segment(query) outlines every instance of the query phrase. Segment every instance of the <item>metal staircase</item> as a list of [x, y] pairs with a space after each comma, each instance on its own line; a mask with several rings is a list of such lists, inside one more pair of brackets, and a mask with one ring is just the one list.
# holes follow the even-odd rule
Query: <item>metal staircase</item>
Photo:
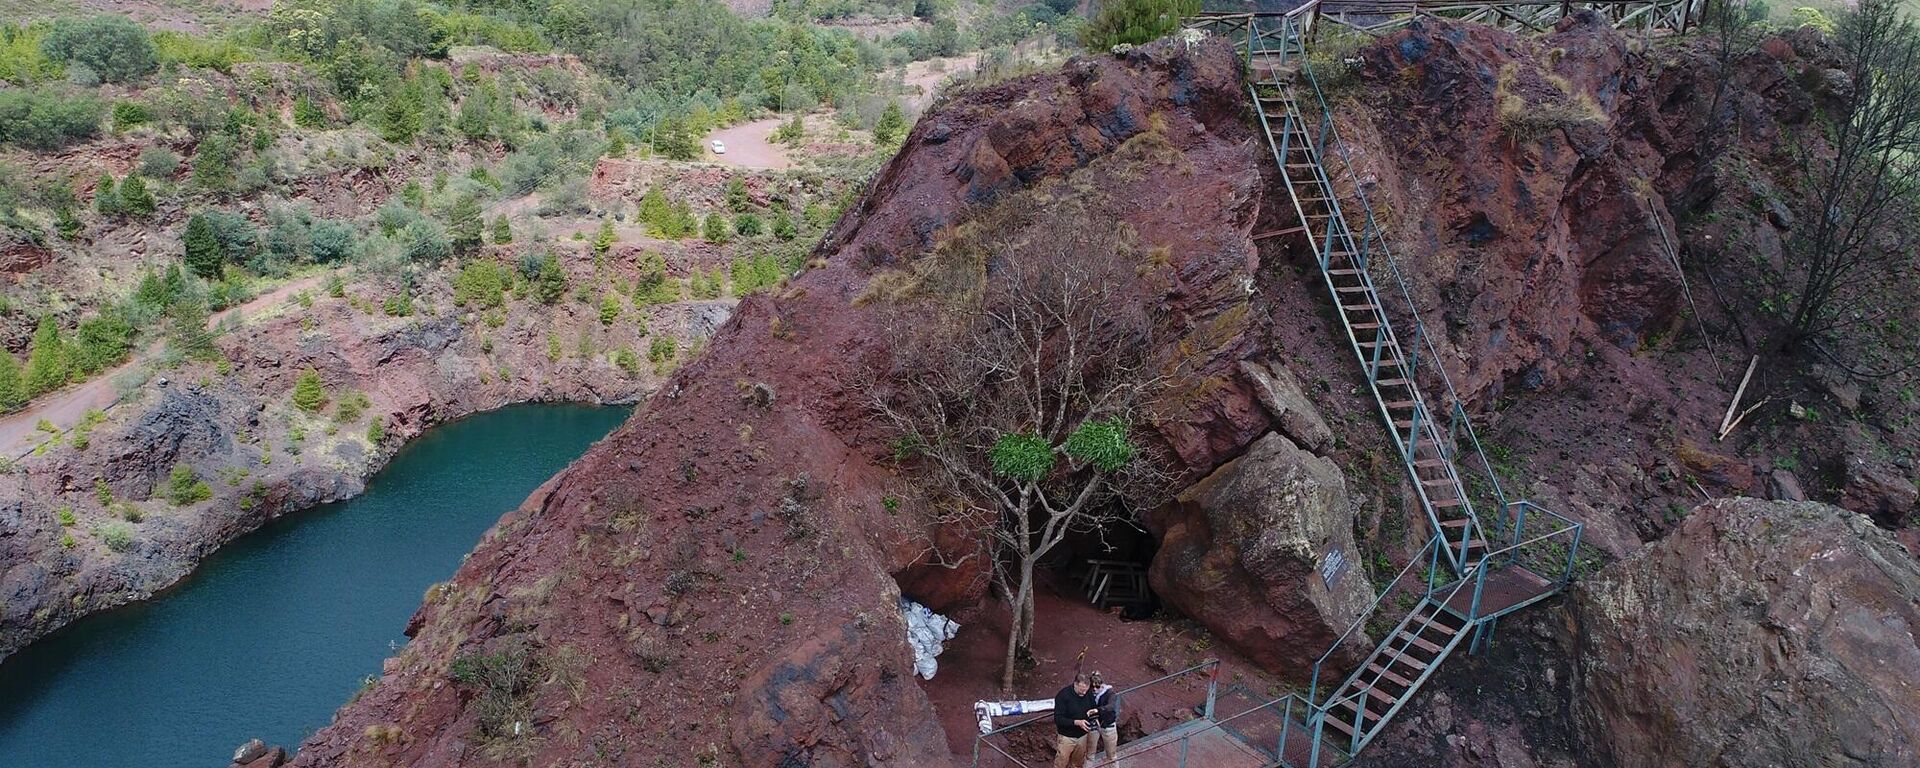
[[[1433, 345], [1364, 190], [1306, 57], [1318, 3], [1311, 1], [1285, 14], [1223, 14], [1196, 20], [1239, 39], [1247, 70], [1250, 100], [1299, 227], [1287, 231], [1310, 248], [1346, 338], [1352, 349], [1433, 535], [1425, 548], [1382, 590], [1379, 599], [1316, 663], [1305, 702], [1286, 701], [1285, 727], [1273, 753], [1278, 764], [1311, 768], [1348, 761], [1376, 737], [1452, 652], [1471, 637], [1470, 650], [1486, 642], [1499, 617], [1549, 596], [1570, 581], [1582, 526], [1527, 501], [1509, 501]], [[1355, 664], [1369, 619], [1403, 610], [1405, 615]], [[1349, 670], [1323, 696], [1321, 684], [1339, 669]]]

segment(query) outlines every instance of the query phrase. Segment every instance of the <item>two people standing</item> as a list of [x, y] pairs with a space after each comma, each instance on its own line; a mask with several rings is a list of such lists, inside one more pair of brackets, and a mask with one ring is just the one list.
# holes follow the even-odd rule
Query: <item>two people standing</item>
[[1103, 765], [1119, 766], [1117, 757], [1119, 706], [1117, 691], [1105, 681], [1099, 671], [1077, 675], [1070, 686], [1062, 688], [1054, 700], [1053, 718], [1057, 734], [1054, 768], [1083, 768], [1095, 752], [1102, 747], [1109, 762]]

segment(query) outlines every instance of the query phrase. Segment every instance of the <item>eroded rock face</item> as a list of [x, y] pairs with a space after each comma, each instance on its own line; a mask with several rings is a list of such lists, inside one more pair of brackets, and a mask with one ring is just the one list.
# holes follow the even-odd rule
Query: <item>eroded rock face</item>
[[[873, 380], [891, 370], [882, 311], [869, 291], [877, 277], [912, 268], [938, 240], [988, 206], [1018, 204], [1043, 183], [1103, 194], [1105, 211], [1165, 256], [1166, 288], [1140, 297], [1184, 353], [1185, 394], [1143, 429], [1170, 459], [1169, 473], [1191, 482], [1272, 427], [1235, 363], [1257, 353], [1246, 286], [1257, 261], [1250, 235], [1265, 188], [1252, 135], [1238, 112], [1242, 94], [1230, 47], [1162, 44], [1129, 55], [1085, 57], [1054, 73], [1000, 83], [944, 105], [919, 122], [902, 151], [822, 244], [816, 265], [777, 292], [745, 298], [699, 359], [679, 370], [634, 418], [500, 522], [447, 585], [432, 590], [409, 630], [414, 639], [373, 688], [302, 746], [296, 765], [445, 766], [516, 754], [536, 765], [573, 764], [916, 767], [954, 764], [937, 719], [918, 684], [898, 607], [902, 594], [934, 607], [977, 600], [979, 573], [928, 562], [935, 549], [965, 556], [966, 532], [947, 529], [889, 447], [896, 436], [871, 413]], [[518, 702], [533, 712], [532, 729], [489, 733], [478, 691], [450, 677], [455, 660], [501, 647], [509, 638], [544, 675]]]
[[1700, 505], [1673, 534], [1587, 580], [1577, 591], [1579, 631], [1574, 713], [1586, 736], [1609, 763], [1627, 768], [1663, 766], [1913, 766], [1920, 762], [1920, 562], [1864, 517], [1822, 504], [1729, 499]]
[[[1353, 539], [1353, 512], [1339, 467], [1329, 460], [1305, 451], [1280, 434], [1268, 434], [1254, 443], [1246, 453], [1182, 492], [1174, 503], [1149, 523], [1162, 534], [1162, 543], [1148, 573], [1152, 587], [1168, 605], [1200, 621], [1241, 652], [1267, 668], [1304, 679], [1318, 656], [1362, 614], [1373, 597]], [[1334, 551], [1350, 563], [1328, 586], [1319, 568]], [[1355, 645], [1370, 646], [1362, 637]]]

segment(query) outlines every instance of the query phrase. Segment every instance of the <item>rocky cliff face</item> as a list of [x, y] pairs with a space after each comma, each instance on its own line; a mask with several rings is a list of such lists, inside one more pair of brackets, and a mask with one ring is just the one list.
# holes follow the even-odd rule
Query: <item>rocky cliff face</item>
[[[1088, 201], [1137, 236], [1169, 290], [1141, 297], [1188, 363], [1168, 407], [1142, 428], [1168, 455], [1178, 502], [1147, 517], [1164, 545], [1153, 578], [1167, 600], [1273, 666], [1297, 664], [1291, 645], [1317, 650], [1369, 590], [1364, 583], [1318, 585], [1319, 552], [1351, 545], [1386, 558], [1424, 542], [1420, 520], [1398, 505], [1400, 479], [1346, 349], [1333, 338], [1323, 290], [1299, 254], [1252, 234], [1285, 228], [1263, 152], [1245, 121], [1234, 59], [1223, 45], [1167, 43], [973, 91], [935, 107], [817, 252], [814, 267], [773, 296], [747, 299], [697, 363], [677, 373], [631, 422], [501, 522], [451, 582], [433, 589], [415, 620], [414, 639], [373, 688], [303, 747], [302, 765], [561, 763], [575, 760], [762, 765], [942, 765], [950, 755], [911, 669], [894, 601], [903, 594], [943, 608], [980, 600], [978, 564], [946, 569], [930, 553], [964, 554], [965, 532], [942, 527], [867, 408], [864, 387], [886, 370], [885, 286], [925, 268], [930, 253], [1065, 195]], [[1697, 483], [1722, 491], [1753, 475], [1756, 460], [1721, 453], [1772, 451], [1779, 433], [1743, 448], [1698, 449], [1732, 391], [1707, 375], [1713, 358], [1695, 350], [1645, 351], [1680, 316], [1677, 280], [1652, 244], [1673, 219], [1702, 115], [1678, 104], [1699, 79], [1634, 54], [1618, 35], [1589, 19], [1528, 41], [1470, 25], [1422, 24], [1364, 52], [1357, 76], [1385, 103], [1341, 103], [1370, 193], [1387, 207], [1417, 301], [1444, 338], [1444, 363], [1469, 395], [1491, 407], [1486, 433], [1530, 459], [1507, 470], [1515, 487], [1585, 519], [1600, 552], [1623, 557], [1682, 518]], [[1390, 765], [1590, 763], [1574, 744], [1536, 737], [1566, 724], [1580, 698], [1583, 723], [1649, 710], [1657, 675], [1620, 660], [1642, 646], [1594, 647], [1577, 692], [1561, 660], [1574, 652], [1571, 613], [1532, 628], [1506, 664], [1449, 663], [1444, 694], [1414, 705], [1405, 731], [1368, 758]], [[1812, 95], [1770, 54], [1746, 64], [1742, 119], [1804, 122]], [[1489, 725], [1476, 693], [1495, 685], [1517, 697], [1509, 720]], [[1769, 683], [1710, 668], [1716, 702]], [[524, 685], [492, 686], [471, 671], [498, 664], [523, 672]], [[1613, 759], [1662, 761], [1668, 754], [1624, 736]], [[1698, 622], [1742, 620], [1737, 600], [1713, 606]], [[1722, 546], [1704, 535], [1675, 548]]]
[[1575, 712], [1582, 730], [1610, 764], [1622, 766], [1905, 765], [1920, 763], [1920, 579], [1914, 556], [1864, 517], [1822, 504], [1724, 499], [1698, 507], [1674, 533], [1586, 581], [1577, 592], [1578, 637]]
[[[896, 603], [902, 593], [938, 604], [974, 599], [978, 573], [932, 565], [928, 548], [944, 544], [927, 501], [895, 467], [888, 433], [869, 414], [864, 386], [887, 362], [874, 280], [907, 271], [971, 222], [1068, 192], [1094, 197], [1160, 261], [1170, 288], [1165, 295], [1141, 296], [1192, 356], [1192, 383], [1210, 396], [1184, 399], [1149, 427], [1174, 461], [1173, 474], [1191, 478], [1210, 470], [1270, 427], [1256, 394], [1234, 368], [1250, 348], [1246, 285], [1257, 262], [1249, 235], [1265, 188], [1240, 106], [1235, 58], [1220, 44], [1193, 51], [1169, 43], [1127, 56], [1075, 60], [1060, 73], [1017, 80], [969, 93], [930, 113], [821, 248], [815, 266], [776, 296], [746, 299], [700, 360], [677, 374], [633, 420], [503, 521], [446, 587], [436, 590], [416, 618], [415, 638], [374, 688], [304, 746], [297, 761], [305, 765], [468, 764], [519, 756], [544, 765], [596, 756], [612, 761], [762, 765], [941, 765], [951, 755], [926, 698], [916, 685]], [[458, 673], [482, 659], [511, 659], [543, 673], [525, 690], [471, 685]]]

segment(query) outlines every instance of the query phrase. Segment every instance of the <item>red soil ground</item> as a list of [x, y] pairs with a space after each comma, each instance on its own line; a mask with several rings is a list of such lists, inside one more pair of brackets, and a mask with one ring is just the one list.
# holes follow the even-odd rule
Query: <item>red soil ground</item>
[[[1124, 621], [1083, 601], [1072, 583], [1042, 578], [1037, 597], [1038, 627], [1033, 650], [1038, 666], [1020, 672], [1012, 696], [998, 691], [1009, 621], [1003, 604], [993, 600], [954, 618], [963, 628], [940, 656], [937, 677], [920, 684], [932, 701], [951, 749], [957, 755], [971, 756], [978, 730], [971, 705], [978, 700], [1050, 698], [1071, 680], [1078, 654], [1087, 650], [1083, 670], [1100, 670], [1110, 682], [1125, 689], [1218, 657], [1221, 662], [1217, 711], [1223, 715], [1239, 712], [1284, 693], [1277, 681], [1227, 648], [1215, 644], [1205, 630], [1181, 618], [1164, 616], [1149, 621]], [[1191, 708], [1206, 699], [1206, 675], [1192, 674], [1133, 693], [1123, 702], [1122, 743], [1169, 728], [1192, 717]], [[1033, 766], [1046, 764], [1053, 737], [1050, 724], [1042, 721], [1000, 738], [1000, 744]], [[998, 726], [1017, 722], [1020, 718], [1000, 718]], [[982, 765], [1001, 765], [983, 759]]]

